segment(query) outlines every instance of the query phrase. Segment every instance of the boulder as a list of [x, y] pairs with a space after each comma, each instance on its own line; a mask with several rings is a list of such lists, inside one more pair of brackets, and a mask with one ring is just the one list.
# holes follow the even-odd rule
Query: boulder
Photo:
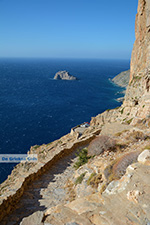
[[138, 156], [138, 162], [143, 164], [150, 165], [150, 150], [146, 149]]
[[21, 225], [36, 225], [34, 224], [38, 225], [41, 225], [42, 223], [43, 216], [43, 212], [42, 211], [38, 211], [29, 216], [24, 218], [20, 224]]

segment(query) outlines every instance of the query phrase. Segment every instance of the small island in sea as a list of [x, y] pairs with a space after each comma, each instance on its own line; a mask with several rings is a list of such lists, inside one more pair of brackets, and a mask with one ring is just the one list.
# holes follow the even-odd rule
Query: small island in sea
[[70, 75], [71, 74], [67, 71], [65, 70], [63, 71], [59, 71], [55, 74], [54, 79], [57, 80], [76, 80], [78, 79], [74, 76]]

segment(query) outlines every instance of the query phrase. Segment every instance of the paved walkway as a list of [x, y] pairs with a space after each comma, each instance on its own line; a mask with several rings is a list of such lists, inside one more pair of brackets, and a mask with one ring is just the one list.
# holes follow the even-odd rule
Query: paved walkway
[[66, 203], [64, 186], [68, 178], [74, 173], [73, 162], [73, 161], [76, 157], [75, 152], [73, 152], [59, 160], [57, 164], [52, 166], [51, 169], [41, 176], [38, 180], [33, 182], [24, 193], [21, 199], [17, 204], [17, 206], [16, 210], [12, 212], [13, 213], [3, 219], [0, 224], [3, 225], [15, 225], [20, 224], [21, 220], [25, 217], [26, 217], [39, 210], [42, 211], [46, 210], [47, 208], [52, 207], [60, 203]]

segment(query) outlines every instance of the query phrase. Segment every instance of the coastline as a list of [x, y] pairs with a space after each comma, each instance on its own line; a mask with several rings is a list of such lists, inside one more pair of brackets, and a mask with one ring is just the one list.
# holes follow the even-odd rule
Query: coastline
[[120, 92], [117, 92], [116, 95], [118, 94], [121, 95], [120, 97], [116, 98], [116, 101], [122, 103], [123, 103], [123, 102], [125, 98], [126, 90], [129, 82], [130, 70], [131, 69], [124, 71], [120, 73], [113, 78], [111, 80], [109, 77], [109, 81], [113, 84], [119, 87], [123, 88], [124, 89]]

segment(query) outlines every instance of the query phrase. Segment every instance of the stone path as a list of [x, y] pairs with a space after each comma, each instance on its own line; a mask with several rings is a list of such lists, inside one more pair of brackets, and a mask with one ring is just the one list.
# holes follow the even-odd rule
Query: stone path
[[44, 174], [37, 180], [32, 183], [24, 193], [22, 197], [18, 203], [16, 209], [10, 214], [1, 221], [1, 225], [15, 225], [20, 224], [21, 220], [25, 217], [26, 217], [39, 210], [42, 211], [46, 210], [47, 208], [55, 206], [60, 203], [66, 203], [65, 196], [65, 192], [66, 194], [64, 187], [67, 180], [74, 172], [73, 164], [76, 157], [75, 152], [77, 151], [75, 151], [60, 159], [57, 164], [52, 166], [51, 169]]

